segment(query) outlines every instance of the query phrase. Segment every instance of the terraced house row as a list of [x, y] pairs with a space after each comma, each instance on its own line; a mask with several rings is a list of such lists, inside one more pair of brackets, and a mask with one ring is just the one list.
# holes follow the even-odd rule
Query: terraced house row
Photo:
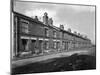
[[13, 22], [14, 29], [13, 30], [14, 34], [13, 38], [14, 36], [13, 51], [13, 56], [19, 56], [24, 54], [29, 55], [41, 54], [48, 53], [53, 53], [57, 52], [68, 51], [72, 49], [74, 50], [74, 49], [90, 47], [91, 45], [91, 40], [86, 37], [84, 37], [79, 33], [76, 32], [72, 33], [71, 30], [72, 29], [64, 30], [64, 26], [62, 25], [61, 25], [58, 27], [54, 26], [53, 23], [53, 19], [48, 17], [48, 14], [45, 12], [42, 18], [44, 20], [41, 22], [36, 15], [34, 18], [26, 16], [17, 12], [13, 12], [14, 22], [13, 20], [14, 24]]

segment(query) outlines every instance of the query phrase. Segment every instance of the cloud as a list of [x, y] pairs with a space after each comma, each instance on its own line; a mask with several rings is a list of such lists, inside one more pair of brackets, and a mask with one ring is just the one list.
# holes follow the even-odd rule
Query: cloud
[[22, 12], [23, 11], [28, 10], [26, 9], [30, 10], [41, 9], [42, 8], [43, 9], [47, 9], [51, 10], [55, 9], [55, 5], [57, 4], [54, 4], [50, 5], [52, 4], [43, 3], [33, 2], [27, 1], [23, 2], [19, 1], [15, 1], [14, 4], [14, 9], [15, 9]]
[[83, 6], [73, 5], [75, 6], [71, 5], [68, 7], [71, 8], [77, 12], [87, 12], [85, 11], [94, 12], [95, 11], [95, 7], [93, 6]]
[[39, 8], [41, 9], [30, 10], [26, 10], [25, 13], [26, 15], [31, 16], [37, 16], [35, 15], [42, 17], [45, 12], [50, 13], [48, 15], [49, 17], [53, 17], [56, 13], [56, 12], [45, 9]]
[[67, 29], [69, 27], [73, 30], [80, 32], [82, 34], [88, 35], [88, 36], [91, 40], [95, 39], [95, 34], [94, 36], [95, 31], [95, 27], [94, 29], [95, 25], [95, 11], [93, 11], [94, 9], [94, 6], [92, 10], [92, 7], [82, 6], [84, 7], [77, 7], [79, 6], [75, 7], [73, 5], [73, 8], [68, 6], [67, 6], [64, 8], [61, 7], [61, 8], [57, 10], [56, 18], [56, 22], [62, 23], [65, 24], [65, 29]]

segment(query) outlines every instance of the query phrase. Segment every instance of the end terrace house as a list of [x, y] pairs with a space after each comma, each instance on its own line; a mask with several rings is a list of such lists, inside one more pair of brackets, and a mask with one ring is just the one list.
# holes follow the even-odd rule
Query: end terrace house
[[14, 35], [13, 37], [14, 39], [12, 55], [16, 57], [24, 54], [24, 53], [28, 55], [32, 55], [48, 53], [52, 53], [59, 52], [68, 51], [72, 49], [74, 50], [75, 49], [82, 48], [91, 47], [91, 40], [86, 37], [81, 36], [81, 34], [76, 32], [72, 33], [71, 30], [71, 29], [66, 30], [64, 29], [64, 25], [59, 25], [61, 26], [57, 27], [54, 25], [53, 24], [53, 19], [48, 17], [48, 13], [45, 12], [42, 18], [43, 20], [43, 22], [41, 22], [38, 18], [38, 16], [35, 16], [35, 18], [29, 17], [24, 15], [17, 12], [13, 12], [14, 16], [12, 17], [14, 17], [13, 30], [13, 35]]

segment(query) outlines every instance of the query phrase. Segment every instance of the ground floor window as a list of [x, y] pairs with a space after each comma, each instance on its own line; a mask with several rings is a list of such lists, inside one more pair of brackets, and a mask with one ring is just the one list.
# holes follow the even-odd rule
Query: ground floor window
[[45, 41], [45, 49], [49, 49], [49, 42], [47, 41]]
[[68, 49], [71, 49], [72, 47], [72, 42], [70, 40], [68, 43]]
[[57, 49], [60, 49], [60, 42], [57, 42]]
[[75, 43], [76, 45], [75, 41], [72, 41], [72, 48], [75, 48]]
[[62, 48], [63, 50], [66, 49], [66, 45], [64, 41], [62, 44]]
[[57, 47], [57, 42], [54, 41], [53, 44], [54, 49], [58, 48]]

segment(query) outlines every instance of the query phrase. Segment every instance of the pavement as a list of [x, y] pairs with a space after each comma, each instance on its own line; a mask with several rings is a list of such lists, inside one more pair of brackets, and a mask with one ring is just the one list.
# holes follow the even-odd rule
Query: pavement
[[67, 57], [72, 55], [76, 53], [79, 54], [86, 54], [84, 55], [88, 54], [87, 55], [91, 54], [95, 51], [94, 48], [91, 48], [87, 49], [73, 50], [64, 52], [51, 54], [37, 57], [33, 57], [25, 59], [18, 60], [14, 61], [12, 61], [12, 68], [16, 68], [17, 67], [22, 66], [33, 63], [43, 61], [47, 60], [46, 61], [50, 59], [54, 58]]

